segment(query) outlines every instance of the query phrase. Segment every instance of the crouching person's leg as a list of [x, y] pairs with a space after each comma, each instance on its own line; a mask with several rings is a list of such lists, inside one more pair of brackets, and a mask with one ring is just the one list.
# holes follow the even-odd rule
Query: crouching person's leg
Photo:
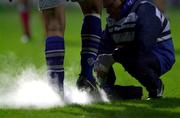
[[101, 82], [101, 87], [105, 92], [109, 100], [113, 101], [116, 100], [122, 100], [137, 99], [141, 99], [143, 95], [143, 92], [142, 87], [136, 86], [129, 86], [115, 85], [115, 83], [116, 77], [113, 69], [112, 66], [104, 79], [103, 77], [101, 81], [105, 80], [103, 81], [105, 82]]
[[127, 71], [141, 83], [146, 88], [149, 93], [149, 98], [161, 98], [163, 95], [164, 86], [161, 80], [160, 79], [160, 66], [159, 62], [154, 55], [150, 55], [148, 56], [144, 56], [138, 59], [135, 64], [129, 65], [124, 65]]
[[141, 99], [143, 95], [143, 92], [142, 87], [136, 86], [132, 86], [134, 85], [129, 86], [115, 85], [116, 78], [115, 73], [113, 67], [111, 67], [107, 74], [107, 78], [104, 78], [107, 80], [103, 83], [105, 84], [101, 87], [105, 92], [109, 100], [113, 101], [116, 100], [124, 100], [137, 99]]
[[125, 86], [115, 85], [115, 83], [116, 77], [113, 69], [112, 66], [111, 60], [112, 56], [108, 54], [101, 54], [103, 55], [99, 55], [97, 60], [95, 64], [95, 69], [97, 73], [97, 79], [99, 82], [100, 87], [104, 90], [107, 95], [107, 96], [109, 99], [110, 100], [119, 100], [136, 99], [141, 99], [142, 97], [142, 87], [130, 86]]
[[[110, 63], [109, 56], [108, 54], [102, 54], [104, 55], [99, 55], [99, 56], [96, 62], [95, 66], [95, 70], [97, 74], [97, 79], [96, 79], [99, 86], [103, 89], [107, 96], [107, 97], [110, 101], [119, 100], [136, 99], [140, 99], [142, 95], [142, 88], [140, 87], [141, 88], [137, 90], [137, 88], [133, 86], [125, 86], [115, 85], [116, 77], [114, 70], [112, 66], [108, 67], [106, 66], [108, 65], [112, 65], [108, 63]], [[104, 71], [107, 69], [109, 71]], [[141, 92], [138, 92], [139, 91]]]

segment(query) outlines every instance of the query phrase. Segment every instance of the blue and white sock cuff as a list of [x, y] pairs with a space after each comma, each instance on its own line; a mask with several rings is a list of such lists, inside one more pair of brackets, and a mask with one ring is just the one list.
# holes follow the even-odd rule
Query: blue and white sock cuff
[[88, 14], [84, 14], [86, 15], [83, 17], [90, 16], [96, 17], [100, 19], [101, 19], [101, 15], [96, 13], [92, 13]]

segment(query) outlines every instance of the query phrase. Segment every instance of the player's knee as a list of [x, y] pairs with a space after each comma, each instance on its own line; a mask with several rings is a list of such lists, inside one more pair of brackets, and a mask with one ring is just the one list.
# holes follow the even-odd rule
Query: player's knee
[[27, 0], [19, 0], [20, 3], [24, 4], [28, 4], [29, 1]]
[[79, 3], [81, 7], [82, 11], [84, 15], [89, 14], [101, 14], [102, 8], [102, 0], [91, 0], [88, 2], [89, 1], [85, 2]]
[[49, 22], [48, 22], [46, 26], [47, 35], [50, 36], [64, 36], [64, 32], [65, 26], [59, 23], [58, 20], [53, 20]]
[[83, 12], [85, 15], [88, 14], [101, 14], [101, 8], [97, 7], [98, 6], [93, 6], [93, 7], [85, 9]]

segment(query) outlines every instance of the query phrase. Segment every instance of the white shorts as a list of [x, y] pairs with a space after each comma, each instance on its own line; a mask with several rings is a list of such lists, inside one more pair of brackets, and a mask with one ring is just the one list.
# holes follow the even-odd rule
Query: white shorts
[[41, 10], [53, 8], [58, 7], [60, 5], [62, 5], [66, 3], [66, 0], [39, 0], [39, 9]]

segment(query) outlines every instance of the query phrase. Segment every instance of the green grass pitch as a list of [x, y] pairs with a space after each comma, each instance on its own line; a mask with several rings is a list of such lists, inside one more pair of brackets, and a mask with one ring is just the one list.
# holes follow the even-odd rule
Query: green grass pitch
[[[169, 15], [171, 20], [172, 33], [176, 51], [176, 63], [171, 71], [162, 77], [162, 79], [165, 84], [165, 88], [164, 99], [155, 101], [148, 101], [144, 100], [140, 101], [120, 101], [109, 103], [98, 103], [90, 105], [68, 105], [68, 106], [49, 109], [40, 110], [28, 109], [0, 109], [0, 118], [108, 118], [113, 117], [122, 118], [180, 118], [180, 85], [179, 87], [180, 79], [180, 39], [180, 9], [173, 9], [169, 11]], [[21, 66], [25, 66], [29, 64], [34, 64], [38, 68], [45, 66], [44, 53], [44, 35], [41, 21], [41, 17], [38, 12], [33, 11], [31, 18], [31, 27], [33, 35], [32, 41], [27, 44], [22, 44], [20, 40], [21, 34], [21, 26], [19, 22], [17, 11], [13, 10], [8, 10], [0, 7], [0, 67], [0, 71], [4, 69], [4, 65], [11, 64], [14, 59], [11, 58], [11, 54], [16, 56], [16, 61], [21, 62]], [[78, 77], [80, 58], [80, 48], [81, 44], [80, 37], [80, 32], [82, 20], [82, 15], [79, 9], [67, 9], [66, 14], [67, 22], [65, 38], [66, 47], [65, 64], [65, 69], [67, 69], [73, 65], [77, 65], [78, 69], [74, 70], [76, 75], [76, 76], [70, 79], [75, 79]], [[120, 65], [116, 64], [115, 66], [117, 78], [116, 84], [129, 85], [133, 84], [135, 85], [139, 85], [137, 81], [127, 74]], [[8, 55], [10, 58], [3, 58], [2, 54], [3, 55]], [[10, 68], [15, 71], [18, 69], [13, 66]], [[103, 16], [103, 26], [105, 23], [105, 16]], [[144, 98], [148, 97], [146, 91], [145, 92]]]

